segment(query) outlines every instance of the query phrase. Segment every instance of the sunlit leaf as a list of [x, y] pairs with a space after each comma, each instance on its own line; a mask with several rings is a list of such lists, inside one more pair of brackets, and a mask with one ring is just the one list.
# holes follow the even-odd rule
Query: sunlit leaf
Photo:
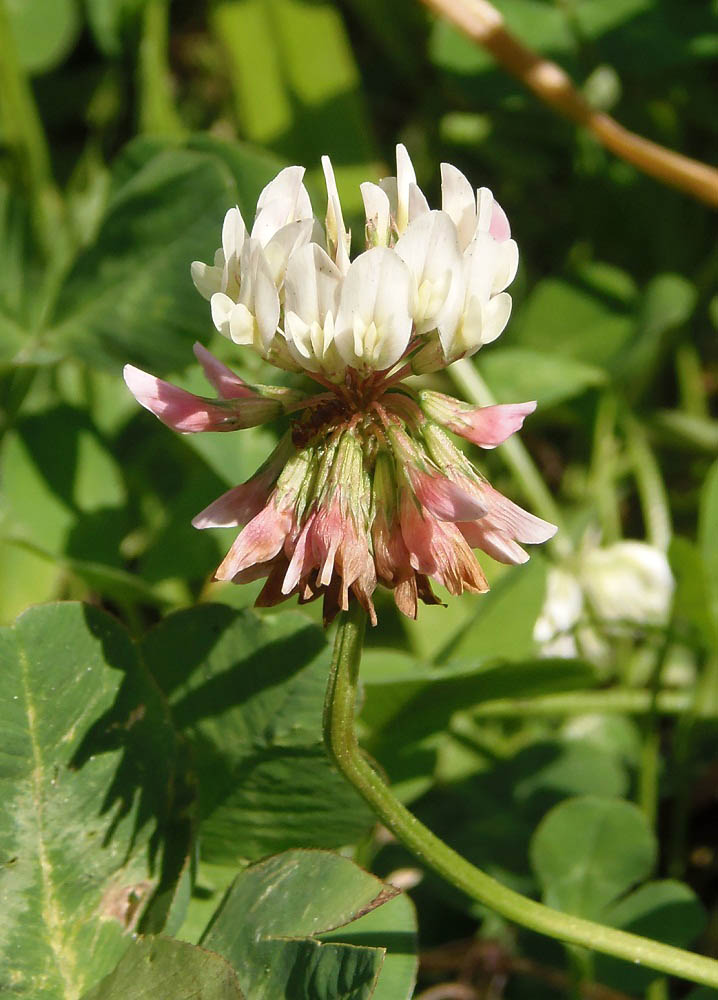
[[155, 840], [167, 819], [175, 764], [175, 738], [158, 691], [140, 666], [128, 635], [109, 615], [89, 606], [69, 603], [37, 607], [25, 613], [12, 628], [0, 629], [0, 660], [4, 667], [0, 769], [5, 807], [0, 815], [0, 897], [3, 914], [0, 939], [5, 960], [4, 976], [15, 996], [35, 1000], [72, 1000], [112, 969], [128, 945], [132, 932], [162, 878], [162, 854]]

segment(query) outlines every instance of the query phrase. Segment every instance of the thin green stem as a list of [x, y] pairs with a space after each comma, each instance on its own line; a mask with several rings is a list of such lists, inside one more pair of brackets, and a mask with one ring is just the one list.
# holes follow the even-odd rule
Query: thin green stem
[[172, 91], [172, 78], [168, 58], [169, 28], [169, 0], [148, 0], [144, 8], [141, 40], [139, 50], [138, 67], [140, 132], [153, 135], [172, 136], [182, 136], [185, 130], [176, 108]]
[[616, 487], [618, 450], [615, 432], [617, 412], [617, 401], [612, 393], [606, 392], [599, 399], [594, 429], [590, 479], [598, 508], [604, 543], [608, 544], [618, 541], [621, 537], [621, 520], [618, 497]]
[[59, 245], [64, 250], [64, 241], [58, 238], [65, 234], [60, 225], [63, 214], [62, 200], [53, 178], [49, 145], [31, 88], [20, 64], [5, 0], [0, 0], [0, 36], [3, 40], [0, 62], [0, 118], [4, 142], [14, 153], [18, 168], [18, 175], [26, 187], [33, 210], [33, 222], [38, 242], [49, 257], [57, 254]]
[[[566, 532], [561, 511], [548, 489], [530, 454], [518, 436], [514, 435], [498, 448], [497, 452], [502, 458], [519, 483], [527, 499], [531, 504], [535, 513], [558, 526], [559, 531], [549, 544], [558, 556], [564, 557], [570, 555], [572, 548], [571, 540]], [[447, 373], [468, 400], [482, 406], [495, 404], [495, 400], [488, 386], [471, 361], [462, 359], [455, 362], [446, 369]]]
[[659, 727], [659, 712], [657, 703], [661, 688], [663, 673], [671, 643], [670, 632], [667, 632], [656, 653], [649, 681], [649, 687], [651, 698], [649, 711], [640, 721], [642, 743], [638, 782], [638, 802], [652, 828], [656, 825], [659, 801], [659, 778], [661, 758], [661, 743]]
[[663, 690], [654, 697], [650, 690], [619, 688], [614, 690], [566, 692], [529, 698], [505, 698], [483, 702], [472, 710], [473, 716], [484, 718], [512, 718], [555, 717], [585, 714], [627, 714], [641, 716], [655, 711], [662, 716], [680, 715], [691, 707], [692, 697], [689, 691]]
[[664, 551], [668, 549], [672, 533], [672, 527], [669, 501], [661, 472], [643, 427], [632, 414], [627, 411], [624, 415], [624, 427], [633, 465], [635, 478], [641, 505], [647, 540], [653, 545]]
[[710, 412], [706, 387], [706, 378], [704, 374], [700, 355], [694, 344], [688, 341], [684, 341], [677, 347], [675, 355], [675, 364], [682, 409], [688, 414], [701, 418], [709, 418]]
[[363, 756], [357, 741], [354, 722], [357, 684], [366, 615], [358, 604], [354, 603], [339, 621], [324, 711], [324, 736], [327, 750], [341, 772], [370, 805], [387, 828], [421, 861], [470, 897], [520, 925], [570, 944], [581, 946], [695, 982], [718, 988], [718, 961], [554, 910], [511, 890], [472, 865], [437, 837], [404, 807]]

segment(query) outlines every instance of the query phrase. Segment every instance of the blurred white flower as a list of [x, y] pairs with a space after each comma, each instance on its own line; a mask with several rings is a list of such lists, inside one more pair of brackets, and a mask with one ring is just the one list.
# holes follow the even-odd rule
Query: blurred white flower
[[666, 555], [659, 549], [641, 541], [625, 540], [601, 548], [587, 541], [581, 548], [571, 567], [554, 567], [549, 570], [544, 605], [534, 627], [534, 640], [541, 645], [543, 655], [572, 657], [578, 655], [580, 649], [591, 658], [600, 658], [606, 650], [600, 633], [611, 632], [617, 626], [658, 626], [667, 624], [674, 590], [674, 581]]

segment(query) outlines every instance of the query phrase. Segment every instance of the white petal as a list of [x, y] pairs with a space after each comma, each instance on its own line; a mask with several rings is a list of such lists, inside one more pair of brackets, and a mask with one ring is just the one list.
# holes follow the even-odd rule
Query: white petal
[[312, 353], [310, 335], [312, 325], [307, 323], [292, 311], [286, 311], [284, 322], [284, 334], [291, 354], [302, 364], [311, 359]]
[[410, 185], [416, 184], [416, 177], [412, 162], [404, 144], [397, 144], [396, 149], [397, 175], [396, 174], [397, 188], [396, 224], [399, 235], [403, 234], [409, 222], [409, 201]]
[[464, 174], [451, 164], [441, 163], [442, 191], [442, 208], [452, 219], [456, 225], [460, 247], [464, 251], [473, 238], [477, 223], [477, 215], [474, 191]]
[[[405, 233], [396, 244], [395, 252], [406, 264], [414, 279], [416, 287], [421, 293], [422, 286], [429, 286], [424, 295], [420, 295], [413, 305], [420, 311], [414, 314], [419, 335], [435, 328], [445, 306], [450, 300], [452, 316], [457, 320], [463, 301], [463, 273], [464, 263], [459, 247], [455, 225], [445, 212], [433, 211], [420, 216], [410, 223]], [[432, 286], [435, 292], [444, 294], [429, 294]], [[431, 307], [426, 309], [430, 301]]]
[[255, 346], [255, 318], [246, 305], [240, 303], [235, 305], [230, 317], [229, 324], [229, 336], [233, 342], [243, 346]]
[[210, 302], [212, 319], [216, 329], [226, 337], [230, 337], [230, 318], [235, 305], [234, 301], [225, 294], [221, 292], [216, 292], [211, 297]]
[[349, 235], [345, 228], [335, 176], [329, 156], [323, 156], [321, 160], [326, 186], [328, 199], [326, 217], [326, 230], [329, 253], [334, 259], [341, 272], [345, 274], [349, 267]]
[[374, 245], [388, 245], [390, 232], [390, 221], [391, 207], [387, 194], [379, 185], [368, 182], [360, 184], [360, 189], [365, 208], [367, 229], [367, 240]]
[[277, 330], [280, 314], [280, 302], [276, 286], [263, 253], [258, 256], [253, 293], [254, 303], [254, 312], [264, 352], [268, 351]]
[[477, 230], [488, 233], [490, 228], [493, 214], [494, 199], [491, 190], [485, 187], [477, 189]]
[[352, 263], [344, 280], [336, 324], [335, 342], [340, 355], [347, 363], [359, 368], [382, 370], [391, 366], [402, 354], [408, 344], [411, 333], [412, 321], [409, 313], [410, 273], [401, 259], [392, 251], [383, 247], [375, 247], [363, 253]]
[[497, 244], [499, 252], [496, 259], [496, 268], [491, 289], [492, 295], [502, 291], [510, 285], [515, 277], [517, 271], [519, 258], [518, 247], [514, 240], [510, 239]]
[[512, 299], [508, 293], [503, 292], [490, 299], [488, 303], [482, 305], [483, 322], [482, 337], [482, 344], [487, 344], [492, 342], [502, 333], [508, 322], [512, 307]]
[[306, 219], [289, 223], [278, 230], [263, 249], [275, 286], [279, 289], [285, 279], [285, 273], [289, 259], [297, 250], [308, 242], [310, 238], [313, 224], [312, 220]]
[[413, 183], [409, 187], [409, 195], [408, 214], [409, 222], [418, 217], [430, 211], [430, 208], [426, 198], [417, 184]]
[[304, 211], [309, 198], [302, 191], [303, 167], [292, 166], [284, 169], [264, 188], [258, 200], [256, 217], [252, 229], [251, 236], [265, 246], [280, 228], [298, 219], [297, 210], [299, 204]]
[[199, 293], [206, 299], [210, 300], [213, 294], [221, 290], [222, 278], [222, 267], [211, 266], [199, 261], [193, 261], [191, 265], [191, 274], [192, 280]]
[[493, 294], [504, 289], [514, 278], [518, 264], [518, 249], [513, 239], [500, 244], [488, 232], [478, 231], [464, 255], [464, 274], [468, 296], [476, 296], [484, 302]]
[[222, 229], [222, 247], [225, 260], [227, 260], [234, 255], [238, 257], [247, 234], [245, 225], [239, 208], [236, 206], [228, 211], [225, 216]]
[[340, 271], [322, 248], [312, 243], [297, 250], [292, 256], [287, 267], [285, 282], [285, 307], [287, 312], [292, 311], [308, 324], [316, 320], [323, 327], [327, 312], [336, 313], [338, 302], [341, 279]]
[[271, 202], [278, 200], [285, 201], [293, 206], [296, 205], [305, 171], [304, 167], [294, 165], [282, 169], [263, 189], [257, 201], [257, 214]]

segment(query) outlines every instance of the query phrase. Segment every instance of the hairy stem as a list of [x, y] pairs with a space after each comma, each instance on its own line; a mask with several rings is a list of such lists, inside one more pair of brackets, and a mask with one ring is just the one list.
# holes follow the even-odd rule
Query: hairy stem
[[718, 961], [554, 910], [511, 890], [472, 865], [437, 837], [404, 807], [364, 757], [358, 744], [354, 722], [357, 682], [366, 617], [362, 608], [355, 601], [347, 612], [342, 614], [338, 626], [324, 710], [324, 736], [327, 750], [341, 772], [369, 804], [388, 829], [423, 863], [470, 897], [520, 925], [569, 944], [578, 945], [689, 980], [718, 988]]
[[421, 0], [425, 5], [453, 24], [473, 41], [487, 49], [502, 67], [517, 78], [543, 102], [562, 115], [587, 129], [605, 148], [665, 184], [679, 189], [712, 206], [718, 206], [718, 170], [670, 150], [627, 130], [610, 116], [591, 107], [562, 68], [538, 55], [507, 31], [501, 13], [487, 0]]

